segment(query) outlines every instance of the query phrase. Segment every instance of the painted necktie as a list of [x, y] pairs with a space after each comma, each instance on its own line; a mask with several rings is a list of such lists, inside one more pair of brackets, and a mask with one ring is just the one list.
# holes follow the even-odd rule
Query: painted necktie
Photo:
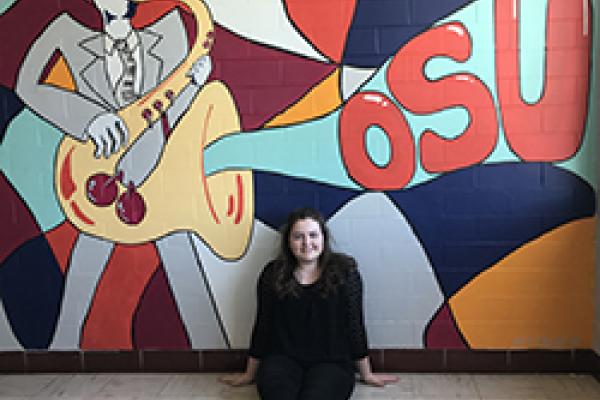
[[119, 105], [123, 106], [127, 105], [136, 99], [136, 97], [134, 86], [137, 70], [136, 62], [133, 56], [133, 52], [128, 48], [126, 42], [123, 40], [117, 40], [115, 43], [115, 47], [122, 62], [123, 70], [122, 74], [117, 83], [115, 90], [115, 96]]

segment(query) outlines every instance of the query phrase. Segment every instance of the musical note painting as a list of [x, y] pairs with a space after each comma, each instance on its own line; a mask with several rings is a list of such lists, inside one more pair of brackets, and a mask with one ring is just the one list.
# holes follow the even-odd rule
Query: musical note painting
[[444, 349], [585, 349], [593, 347], [597, 163], [596, 22], [597, 0], [500, 0], [394, 1], [342, 0], [79, 0], [66, 2], [0, 1], [1, 55], [0, 98], [0, 351], [31, 350], [246, 349], [256, 306], [255, 283], [262, 266], [276, 254], [280, 227], [289, 212], [304, 205], [316, 208], [326, 217], [335, 248], [355, 256], [365, 283], [365, 309], [369, 339], [374, 348]]

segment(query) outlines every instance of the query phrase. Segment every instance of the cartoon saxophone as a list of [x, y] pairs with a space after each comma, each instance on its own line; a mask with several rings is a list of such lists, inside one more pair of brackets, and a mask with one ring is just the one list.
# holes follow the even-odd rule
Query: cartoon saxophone
[[201, 88], [193, 102], [169, 133], [156, 167], [139, 186], [123, 180], [123, 173], [119, 169], [119, 161], [143, 135], [146, 129], [153, 124], [160, 123], [173, 101], [191, 80], [187, 72], [198, 58], [208, 53], [214, 42], [214, 30], [211, 15], [202, 0], [181, 0], [182, 7], [190, 11], [196, 22], [196, 39], [187, 56], [170, 75], [153, 90], [117, 112], [129, 130], [129, 144], [107, 159], [94, 157], [94, 145], [91, 141], [83, 142], [66, 135], [58, 147], [55, 166], [55, 188], [59, 202], [68, 220], [80, 230], [91, 235], [127, 244], [144, 243], [177, 231], [190, 231], [195, 233], [218, 255], [226, 259], [240, 258], [247, 246], [252, 226], [254, 209], [252, 172], [247, 170], [229, 170], [206, 176], [204, 170], [204, 148], [222, 136], [241, 130], [236, 106], [227, 88], [221, 82], [211, 81]]

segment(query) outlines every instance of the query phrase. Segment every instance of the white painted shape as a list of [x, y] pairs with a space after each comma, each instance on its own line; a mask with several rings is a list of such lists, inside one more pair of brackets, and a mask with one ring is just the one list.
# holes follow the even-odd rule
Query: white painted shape
[[5, 312], [5, 310], [0, 300], [0, 351], [19, 351], [23, 350], [23, 348], [15, 337]]
[[316, 60], [325, 62], [329, 60], [319, 52], [299, 33], [291, 22], [284, 7], [284, 2], [280, 0], [204, 0], [211, 12], [214, 21], [242, 37], [280, 49], [284, 50]]
[[335, 249], [352, 255], [357, 261], [364, 281], [365, 315], [370, 347], [377, 348], [424, 348], [423, 335], [428, 323], [443, 302], [444, 298], [430, 264], [422, 247], [404, 216], [384, 193], [367, 193], [349, 202], [327, 222], [333, 236]]
[[216, 305], [232, 348], [248, 348], [256, 311], [256, 285], [258, 277], [266, 263], [276, 256], [279, 233], [255, 219], [249, 247], [243, 257], [236, 261], [224, 261], [213, 254], [200, 239], [194, 236], [194, 243], [202, 263], [215, 300]]
[[378, 69], [372, 68], [360, 68], [348, 66], [343, 66], [341, 70], [341, 93], [344, 101], [348, 100], [352, 95], [358, 91], [361, 86], [373, 76]]

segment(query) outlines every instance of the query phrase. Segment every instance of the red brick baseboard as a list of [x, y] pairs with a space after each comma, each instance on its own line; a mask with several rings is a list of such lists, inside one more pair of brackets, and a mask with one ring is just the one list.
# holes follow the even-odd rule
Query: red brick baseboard
[[[246, 351], [240, 350], [165, 351], [160, 350], [108, 351], [41, 351], [0, 352], [0, 373], [77, 373], [158, 372], [222, 372], [241, 371], [245, 365]], [[404, 373], [417, 372], [440, 373], [579, 373], [592, 374], [600, 380], [600, 357], [593, 350], [562, 350], [558, 351], [542, 350], [504, 351], [404, 349], [375, 349], [370, 352], [374, 370]]]

